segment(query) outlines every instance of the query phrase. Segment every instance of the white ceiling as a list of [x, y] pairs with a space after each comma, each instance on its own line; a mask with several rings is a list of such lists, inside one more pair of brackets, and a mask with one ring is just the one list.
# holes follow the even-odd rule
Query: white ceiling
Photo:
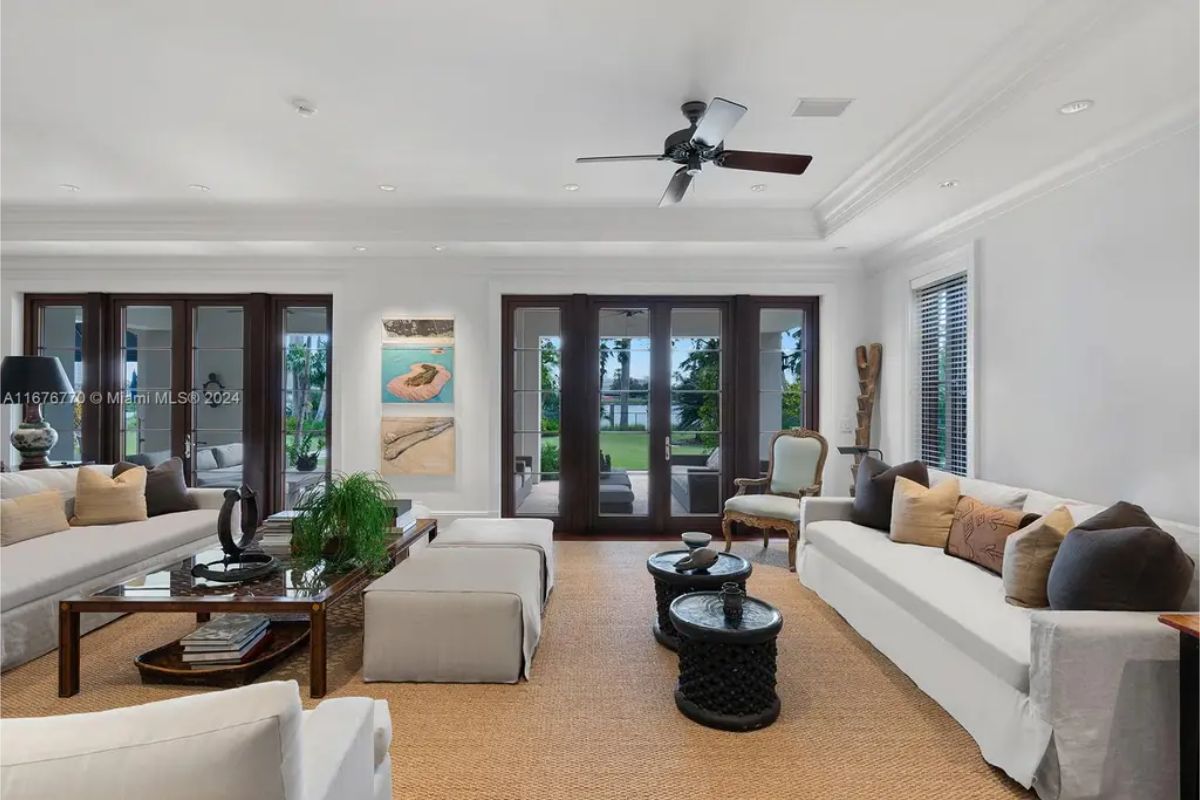
[[[1194, 108], [1197, 91], [1196, 3], [1099, 0], [761, 0], [736, 4], [698, 0], [618, 0], [587, 4], [553, 1], [391, 3], [374, 0], [212, 0], [202, 3], [5, 0], [0, 23], [2, 197], [5, 215], [4, 254], [73, 253], [95, 240], [112, 250], [186, 250], [198, 241], [225, 241], [216, 248], [344, 250], [342, 242], [370, 242], [372, 254], [422, 252], [434, 241], [513, 249], [521, 242], [557, 253], [569, 242], [614, 255], [680, 241], [768, 244], [772, 252], [823, 253], [840, 244], [862, 254], [952, 216], [1172, 107]], [[717, 94], [751, 107], [726, 146], [814, 154], [809, 172], [798, 178], [707, 168], [680, 208], [654, 208], [673, 167], [663, 164], [575, 165], [574, 156], [658, 152], [664, 135], [685, 125], [677, 105]], [[789, 115], [800, 96], [855, 98], [840, 119], [797, 119]], [[301, 221], [331, 209], [338, 220], [366, 217], [377, 225], [311, 226]], [[1095, 98], [1094, 110], [1071, 118], [1056, 114], [1057, 105], [1079, 97]], [[290, 96], [310, 98], [320, 111], [306, 120], [290, 109]], [[389, 223], [411, 217], [418, 206], [429, 225]], [[492, 212], [511, 221], [500, 230], [485, 218]], [[278, 219], [294, 212], [299, 220], [282, 231]], [[936, 187], [950, 177], [961, 182], [953, 191]], [[260, 226], [224, 222], [270, 218]], [[187, 189], [193, 182], [212, 187], [206, 194]]]

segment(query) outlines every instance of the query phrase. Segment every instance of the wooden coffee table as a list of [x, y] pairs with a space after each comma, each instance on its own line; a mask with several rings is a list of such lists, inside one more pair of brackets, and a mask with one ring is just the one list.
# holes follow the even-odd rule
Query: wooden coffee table
[[[89, 596], [61, 601], [59, 611], [59, 697], [71, 697], [80, 691], [80, 613], [196, 613], [198, 621], [205, 621], [214, 613], [303, 614], [309, 619], [310, 695], [316, 699], [326, 694], [326, 614], [328, 607], [361, 588], [371, 576], [364, 567], [341, 573], [327, 573], [323, 562], [302, 567], [293, 563], [287, 548], [267, 547], [263, 549], [281, 561], [281, 569], [263, 578], [239, 584], [219, 583], [191, 576], [192, 565], [221, 560], [222, 552], [218, 547], [208, 547], [179, 562], [138, 574]], [[419, 520], [412, 529], [389, 537], [388, 554], [394, 560], [423, 535], [436, 536], [436, 520]]]

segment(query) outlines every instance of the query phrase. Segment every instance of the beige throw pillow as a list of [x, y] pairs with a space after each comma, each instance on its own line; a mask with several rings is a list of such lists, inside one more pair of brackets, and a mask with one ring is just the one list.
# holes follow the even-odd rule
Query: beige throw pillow
[[6, 546], [51, 533], [67, 530], [69, 526], [64, 510], [64, 503], [61, 493], [55, 489], [8, 499], [0, 500], [0, 546]]
[[1032, 608], [1049, 608], [1047, 592], [1048, 580], [1052, 565], [1065, 536], [1075, 526], [1070, 509], [1062, 505], [1008, 536], [1005, 541], [1003, 564], [1001, 573], [1007, 602], [1014, 605]]
[[77, 480], [74, 515], [69, 522], [73, 526], [103, 525], [144, 520], [148, 519], [145, 493], [147, 474], [146, 468], [138, 466], [112, 478], [99, 469], [84, 467], [79, 469]]
[[892, 541], [941, 548], [946, 546], [959, 496], [959, 485], [957, 479], [948, 479], [933, 487], [928, 488], [906, 478], [897, 476], [892, 501], [892, 516], [889, 536]]

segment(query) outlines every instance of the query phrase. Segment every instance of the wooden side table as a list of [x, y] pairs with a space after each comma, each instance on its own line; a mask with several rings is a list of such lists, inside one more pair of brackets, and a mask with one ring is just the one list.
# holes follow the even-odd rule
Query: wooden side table
[[656, 621], [652, 629], [655, 639], [662, 645], [673, 651], [678, 649], [679, 640], [669, 614], [670, 605], [677, 597], [690, 592], [719, 589], [724, 582], [735, 582], [744, 592], [746, 582], [754, 569], [747, 559], [727, 553], [719, 553], [717, 563], [705, 570], [676, 571], [674, 567], [679, 560], [690, 554], [688, 549], [661, 551], [650, 556], [647, 561], [647, 569], [654, 579], [656, 596]]
[[1180, 730], [1179, 735], [1180, 757], [1180, 796], [1186, 800], [1195, 800], [1200, 792], [1200, 762], [1197, 755], [1200, 750], [1200, 735], [1198, 731], [1200, 708], [1200, 614], [1164, 614], [1157, 617], [1160, 622], [1179, 631], [1180, 709]]
[[682, 595], [671, 603], [669, 614], [679, 637], [679, 675], [675, 696], [676, 705], [684, 715], [701, 724], [718, 729], [741, 732], [763, 728], [774, 722], [779, 715], [781, 706], [776, 690], [776, 639], [782, 627], [782, 616], [777, 609], [755, 598], [745, 597], [742, 620], [735, 624], [725, 620], [720, 592], [694, 592]]

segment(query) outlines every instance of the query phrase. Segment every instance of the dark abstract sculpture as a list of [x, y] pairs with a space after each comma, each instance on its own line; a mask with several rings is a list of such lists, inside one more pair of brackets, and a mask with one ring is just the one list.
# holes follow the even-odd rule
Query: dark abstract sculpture
[[[192, 575], [214, 581], [231, 583], [252, 580], [274, 572], [279, 566], [275, 558], [263, 552], [250, 551], [257, 531], [259, 519], [256, 493], [244, 484], [240, 489], [229, 489], [225, 491], [223, 504], [218, 516], [217, 533], [225, 557], [221, 561], [195, 565], [192, 569]], [[235, 542], [232, 531], [232, 516], [234, 507], [241, 504], [241, 538]]]
[[676, 571], [694, 570], [701, 571], [705, 570], [714, 565], [718, 559], [718, 552], [709, 548], [698, 548], [691, 551], [688, 555], [676, 562], [675, 567]]

